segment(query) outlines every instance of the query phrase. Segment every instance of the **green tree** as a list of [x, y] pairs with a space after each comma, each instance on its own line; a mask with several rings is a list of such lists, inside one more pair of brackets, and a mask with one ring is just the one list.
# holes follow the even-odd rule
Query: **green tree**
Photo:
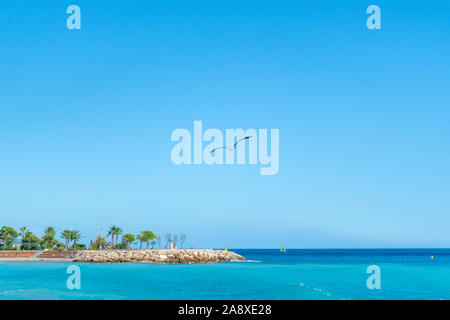
[[81, 240], [81, 235], [79, 231], [77, 230], [72, 230], [70, 233], [70, 240], [74, 241], [73, 247], [76, 251], [77, 247], [77, 242]]
[[86, 244], [77, 243], [77, 250], [86, 250], [87, 247]]
[[123, 230], [119, 227], [114, 225], [112, 226], [111, 226], [108, 232], [108, 236], [111, 236], [111, 242], [114, 248], [115, 248], [118, 243], [119, 237], [119, 235], [123, 234]]
[[50, 249], [57, 245], [57, 240], [55, 239], [56, 231], [54, 227], [50, 226], [49, 226], [44, 230], [44, 234], [42, 237], [41, 245], [43, 248]]
[[64, 243], [62, 243], [58, 241], [56, 241], [56, 244], [55, 249], [60, 250], [64, 250], [65, 246]]
[[123, 231], [120, 227], [116, 227], [115, 231], [116, 239], [116, 246], [118, 243], [119, 237], [122, 233], [123, 235]]
[[142, 244], [144, 241], [144, 236], [142, 234], [138, 234], [140, 235], [137, 235], [137, 238], [140, 242], [140, 249], [142, 249]]
[[26, 232], [29, 230], [25, 227], [21, 227], [20, 230], [20, 234], [22, 237], [22, 242], [24, 242], [24, 239]]
[[41, 241], [39, 238], [30, 231], [25, 232], [24, 241], [26, 241], [22, 244], [22, 248], [25, 250], [39, 250]]
[[71, 231], [67, 229], [63, 230], [61, 234], [61, 238], [65, 239], [65, 250], [68, 250], [69, 244], [70, 239], [71, 241]]
[[99, 235], [95, 241], [93, 245], [95, 249], [99, 250], [102, 249], [106, 248], [107, 244], [107, 240], [100, 235]]
[[4, 250], [5, 249], [11, 246], [14, 241], [19, 235], [19, 234], [16, 230], [11, 227], [7, 226], [3, 226], [0, 230], [0, 238], [2, 241]]
[[111, 242], [113, 246], [114, 249], [115, 247], [116, 241], [115, 243], [116, 234], [118, 238], [118, 236], [119, 228], [121, 232], [121, 230], [120, 228], [114, 225], [112, 226], [111, 226], [108, 232], [108, 236], [111, 236]]
[[115, 242], [114, 240], [115, 236], [115, 228], [116, 228], [115, 226], [111, 226], [109, 230], [107, 235], [110, 236], [111, 236], [111, 241], [113, 245], [114, 248]]
[[122, 238], [122, 244], [124, 248], [130, 248], [128, 247], [136, 241], [136, 240], [135, 236], [132, 234], [124, 234]]
[[141, 241], [146, 243], [147, 245], [147, 250], [149, 246], [149, 242], [154, 239], [156, 239], [156, 235], [151, 231], [147, 231], [142, 231], [140, 234], [140, 239]]

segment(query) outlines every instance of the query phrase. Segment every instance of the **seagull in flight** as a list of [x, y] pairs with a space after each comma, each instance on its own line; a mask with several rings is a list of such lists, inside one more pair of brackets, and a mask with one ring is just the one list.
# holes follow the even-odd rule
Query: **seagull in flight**
[[242, 138], [235, 142], [234, 146], [232, 147], [234, 148], [229, 148], [225, 146], [218, 147], [213, 149], [210, 153], [212, 153], [216, 151], [217, 150], [222, 149], [226, 149], [232, 152], [236, 149], [237, 149], [237, 146], [240, 141], [246, 140], [252, 137], [253, 136], [247, 136], [243, 138]]

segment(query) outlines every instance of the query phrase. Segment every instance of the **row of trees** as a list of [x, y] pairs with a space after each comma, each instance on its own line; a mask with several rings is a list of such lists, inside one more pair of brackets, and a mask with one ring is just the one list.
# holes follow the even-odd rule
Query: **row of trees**
[[[7, 226], [3, 226], [0, 230], [0, 246], [4, 249], [19, 248], [25, 250], [54, 249], [82, 249], [86, 247], [84, 244], [79, 244], [76, 242], [80, 241], [82, 236], [78, 230], [64, 230], [61, 234], [61, 238], [65, 240], [65, 244], [60, 242], [56, 238], [56, 231], [54, 227], [50, 226], [47, 226], [41, 239], [25, 227], [20, 228], [20, 231], [16, 231], [14, 228]], [[14, 245], [14, 243], [19, 236], [21, 237], [21, 245]], [[72, 246], [69, 245], [72, 240], [73, 242]]]
[[[79, 243], [84, 236], [77, 230], [72, 230], [66, 229], [61, 232], [60, 237], [65, 242], [63, 243], [57, 240], [55, 227], [47, 226], [41, 239], [25, 227], [20, 228], [20, 232], [9, 226], [3, 226], [0, 230], [0, 248], [5, 249], [40, 250], [41, 249], [65, 250], [74, 249], [87, 249], [85, 244]], [[144, 243], [147, 248], [169, 248], [173, 245], [182, 248], [186, 240], [186, 234], [181, 234], [180, 236], [169, 233], [165, 234], [165, 244], [163, 244], [161, 237], [148, 230], [142, 231], [137, 235], [129, 233], [125, 234], [121, 228], [117, 226], [110, 226], [107, 236], [112, 238], [109, 244], [102, 234], [96, 237], [95, 241], [91, 241], [91, 249], [106, 249], [110, 248], [127, 249], [139, 243], [139, 248], [142, 249]], [[15, 244], [16, 240], [21, 235], [21, 245]], [[119, 243], [119, 236], [123, 237]]]
[[[124, 234], [122, 228], [114, 225], [110, 227], [107, 236], [111, 236], [111, 241], [110, 246], [113, 248], [123, 249], [127, 249], [131, 246], [136, 245], [138, 241], [140, 250], [145, 243], [147, 250], [151, 246], [152, 249], [157, 247], [160, 248], [169, 248], [173, 245], [182, 248], [187, 238], [185, 234], [177, 235], [172, 235], [171, 233], [167, 233], [165, 236], [166, 241], [164, 246], [163, 246], [161, 237], [148, 230], [142, 231], [136, 236], [130, 233]], [[106, 248], [108, 245], [102, 235], [99, 235], [93, 244], [93, 248], [99, 249]], [[122, 240], [119, 244], [119, 238], [123, 233]]]

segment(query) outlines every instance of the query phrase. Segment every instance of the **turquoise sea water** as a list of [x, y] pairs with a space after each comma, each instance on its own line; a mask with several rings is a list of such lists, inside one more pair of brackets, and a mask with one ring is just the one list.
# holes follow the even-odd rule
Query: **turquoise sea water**
[[[57, 262], [33, 263], [14, 262], [0, 263], [0, 299], [450, 299], [450, 249], [380, 250], [289, 250], [285, 253], [281, 253], [277, 250], [249, 250], [232, 250], [248, 258], [250, 262], [237, 262], [206, 264], [174, 265], [159, 265], [144, 263], [104, 264], [92, 264], [76, 263], [81, 269], [81, 290], [69, 290], [66, 286], [66, 280], [70, 275], [65, 273], [70, 263]], [[381, 270], [381, 289], [368, 290], [366, 283], [370, 275], [365, 272], [369, 265], [378, 265]]]

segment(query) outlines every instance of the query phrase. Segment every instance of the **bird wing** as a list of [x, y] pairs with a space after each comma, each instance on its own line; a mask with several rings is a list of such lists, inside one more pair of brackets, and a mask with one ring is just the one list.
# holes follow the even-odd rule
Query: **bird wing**
[[241, 141], [251, 138], [253, 136], [247, 136], [245, 137], [240, 139], [235, 143], [233, 148], [236, 148], [237, 144]]
[[222, 149], [226, 149], [232, 152], [234, 151], [234, 149], [226, 147], [227, 146], [222, 146], [220, 147], [215, 148], [209, 153], [212, 153], [216, 151], [217, 150]]
[[217, 150], [221, 149], [225, 149], [226, 147], [225, 146], [221, 146], [221, 147], [214, 148], [213, 151], [212, 149], [210, 153], [212, 153], [216, 151]]
[[247, 136], [245, 137], [240, 139], [234, 144], [233, 148], [228, 148], [225, 146], [218, 147], [213, 149], [210, 153], [212, 153], [216, 151], [217, 150], [222, 149], [226, 149], [230, 151], [234, 151], [234, 149], [236, 149], [237, 144], [241, 141], [246, 140], [252, 137], [253, 136]]

